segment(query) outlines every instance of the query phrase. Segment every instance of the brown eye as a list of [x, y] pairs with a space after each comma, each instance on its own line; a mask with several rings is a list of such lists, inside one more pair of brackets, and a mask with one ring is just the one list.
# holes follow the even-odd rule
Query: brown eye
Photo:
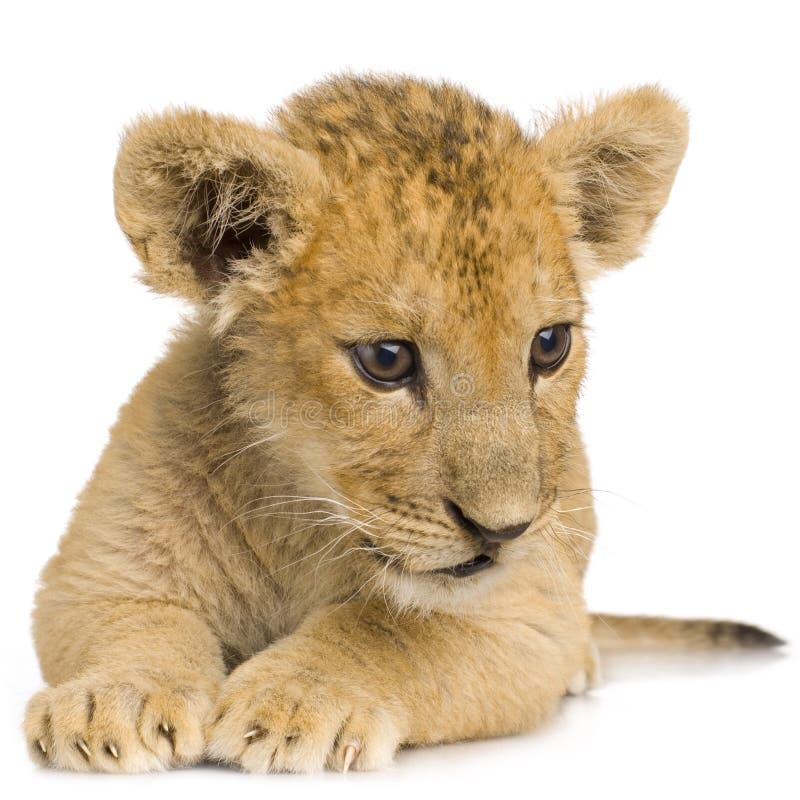
[[354, 346], [352, 350], [354, 360], [359, 371], [372, 382], [376, 383], [386, 388], [397, 388], [409, 382], [415, 376], [417, 368], [413, 347], [408, 343], [397, 341], [384, 341]]
[[531, 361], [533, 369], [538, 372], [546, 372], [554, 369], [561, 364], [568, 354], [570, 347], [570, 327], [565, 324], [559, 324], [540, 330], [534, 338], [531, 349]]

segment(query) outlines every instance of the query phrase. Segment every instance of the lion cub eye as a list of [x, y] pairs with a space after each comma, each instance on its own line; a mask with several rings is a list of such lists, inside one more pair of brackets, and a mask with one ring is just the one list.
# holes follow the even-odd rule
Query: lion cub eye
[[559, 324], [540, 330], [534, 338], [531, 349], [531, 362], [534, 370], [540, 372], [551, 371], [561, 364], [569, 352], [571, 339], [569, 324]]
[[414, 378], [417, 368], [413, 345], [400, 341], [382, 341], [373, 343], [358, 345], [352, 348], [354, 361], [359, 371], [371, 382], [385, 388], [397, 388], [407, 383]]

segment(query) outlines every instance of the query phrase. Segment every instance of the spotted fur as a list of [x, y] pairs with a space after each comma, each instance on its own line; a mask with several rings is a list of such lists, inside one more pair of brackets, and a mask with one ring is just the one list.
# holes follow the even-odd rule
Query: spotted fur
[[[595, 532], [588, 473], [574, 414], [585, 366], [584, 293], [591, 276], [635, 257], [668, 195], [687, 142], [687, 114], [663, 90], [648, 86], [563, 111], [532, 133], [459, 87], [399, 77], [346, 76], [328, 80], [290, 99], [267, 127], [187, 109], [139, 119], [124, 135], [116, 170], [116, 211], [151, 287], [192, 300], [197, 309], [123, 410], [58, 552], [45, 569], [34, 616], [35, 640], [48, 686], [31, 701], [24, 726], [32, 754], [43, 763], [76, 769], [131, 771], [195, 762], [205, 755], [255, 771], [304, 771], [330, 767], [378, 768], [388, 763], [399, 746], [514, 733], [542, 722], [567, 691], [579, 691], [595, 668], [590, 617], [583, 606], [582, 581]], [[350, 346], [386, 338], [413, 341], [421, 357], [421, 379], [389, 393], [366, 383], [354, 368]], [[531, 523], [519, 538], [493, 548], [494, 567], [471, 577], [455, 578], [446, 570], [476, 557], [481, 546], [444, 501], [490, 530]], [[572, 352], [553, 374], [533, 374], [528, 357], [536, 331], [562, 322], [571, 325]], [[694, 625], [691, 638], [727, 640], [734, 629]]]

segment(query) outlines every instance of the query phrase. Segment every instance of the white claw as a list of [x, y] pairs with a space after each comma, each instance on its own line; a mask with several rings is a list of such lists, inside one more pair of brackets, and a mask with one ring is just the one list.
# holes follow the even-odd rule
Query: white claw
[[261, 732], [261, 728], [254, 728], [244, 734], [244, 738], [247, 739], [251, 739], [256, 736]]
[[86, 742], [80, 737], [77, 741], [77, 746], [84, 754], [87, 758], [91, 758], [91, 751], [88, 746]]
[[347, 773], [360, 751], [360, 746], [357, 742], [351, 741], [345, 745], [343, 756], [343, 765], [342, 772]]
[[47, 748], [45, 743], [42, 738], [38, 739], [37, 740], [37, 744], [43, 755], [47, 756]]
[[108, 745], [108, 749], [114, 759], [119, 759], [119, 754], [116, 746], [113, 743]]
[[163, 735], [169, 735], [171, 730], [170, 725], [166, 722], [162, 721], [160, 724], [161, 731], [165, 734]]

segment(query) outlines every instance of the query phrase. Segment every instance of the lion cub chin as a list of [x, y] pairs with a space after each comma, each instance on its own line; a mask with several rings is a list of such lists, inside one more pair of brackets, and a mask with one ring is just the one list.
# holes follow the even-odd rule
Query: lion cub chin
[[383, 768], [400, 747], [506, 734], [529, 729], [550, 715], [567, 692], [582, 692], [597, 673], [582, 585], [595, 531], [588, 473], [576, 421], [576, 402], [585, 367], [584, 294], [590, 279], [637, 256], [670, 190], [687, 142], [687, 113], [661, 89], [647, 86], [562, 110], [530, 135], [511, 117], [455, 86], [406, 78], [347, 76], [326, 81], [291, 98], [266, 127], [190, 109], [137, 119], [122, 142], [115, 174], [116, 213], [151, 288], [190, 300], [197, 309], [123, 410], [56, 554], [44, 570], [33, 619], [36, 644], [47, 686], [30, 701], [24, 726], [31, 753], [40, 763], [73, 770], [140, 771], [215, 759], [256, 772]]

